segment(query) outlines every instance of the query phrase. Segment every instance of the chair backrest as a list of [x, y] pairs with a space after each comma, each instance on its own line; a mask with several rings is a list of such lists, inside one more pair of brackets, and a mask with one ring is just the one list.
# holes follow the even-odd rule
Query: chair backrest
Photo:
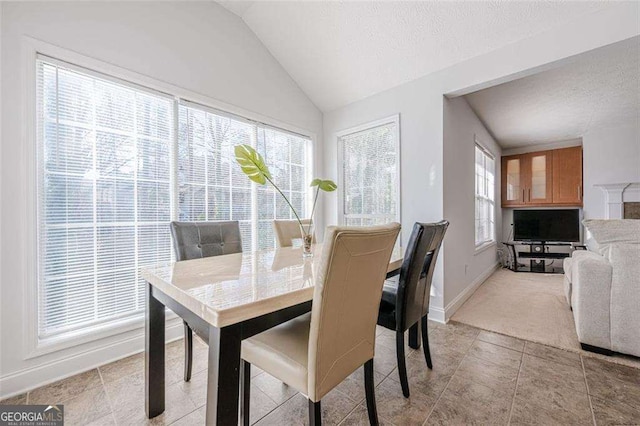
[[383, 285], [391, 256], [400, 227], [397, 222], [388, 225], [369, 227], [327, 227], [320, 261], [317, 267], [310, 326], [308, 370], [308, 396], [313, 401], [318, 401], [333, 388], [359, 367], [374, 356], [376, 323]]
[[171, 230], [174, 250], [177, 261], [181, 261], [242, 252], [242, 246], [239, 225], [238, 221], [183, 222], [182, 222], [171, 222]]
[[[275, 232], [277, 247], [291, 247], [293, 244], [293, 240], [302, 239], [300, 228], [297, 220], [273, 220], [273, 228]], [[311, 219], [302, 219], [301, 221], [303, 225], [307, 226], [311, 223]], [[315, 234], [314, 232], [313, 241], [315, 244]]]
[[398, 327], [404, 330], [415, 323], [428, 313], [430, 297], [430, 291], [434, 269], [436, 265], [437, 257], [449, 223], [447, 220], [436, 223], [415, 223], [404, 256], [403, 263], [401, 267], [396, 302], [396, 322]]

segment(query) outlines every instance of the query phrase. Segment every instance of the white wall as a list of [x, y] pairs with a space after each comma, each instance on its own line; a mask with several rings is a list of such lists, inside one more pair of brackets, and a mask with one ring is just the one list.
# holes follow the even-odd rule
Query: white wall
[[[2, 116], [3, 120], [1, 154], [1, 214], [2, 252], [0, 297], [0, 398], [95, 366], [143, 348], [142, 329], [138, 327], [126, 333], [29, 359], [24, 359], [23, 341], [25, 318], [23, 298], [28, 283], [25, 277], [34, 242], [27, 239], [32, 213], [28, 207], [32, 190], [26, 187], [26, 166], [31, 159], [25, 157], [23, 105], [25, 101], [27, 79], [23, 56], [26, 36], [114, 65], [228, 104], [238, 111], [249, 111], [271, 120], [314, 133], [321, 139], [322, 115], [241, 20], [213, 2], [124, 2], [14, 3], [0, 2], [2, 13]], [[317, 168], [322, 165], [318, 155]]]
[[611, 183], [640, 182], [640, 126], [637, 120], [624, 126], [592, 130], [583, 136], [583, 162], [584, 184], [584, 218], [605, 218], [605, 193], [599, 188], [593, 186], [597, 184]]
[[[428, 221], [439, 220], [444, 217], [443, 184], [443, 94], [461, 95], [536, 73], [549, 68], [553, 62], [561, 61], [577, 54], [638, 35], [640, 30], [637, 20], [640, 6], [636, 3], [622, 3], [613, 9], [581, 16], [567, 25], [537, 35], [367, 98], [325, 114], [324, 119], [324, 151], [325, 175], [330, 178], [337, 179], [338, 170], [336, 132], [395, 114], [400, 114], [401, 154], [402, 209], [403, 241], [407, 241], [412, 224], [416, 221]], [[441, 321], [445, 320], [444, 304], [445, 298], [442, 264], [441, 258], [433, 280], [430, 317]], [[325, 206], [326, 223], [337, 223], [338, 200], [332, 198]], [[597, 27], [602, 31], [592, 31]]]
[[464, 97], [444, 99], [444, 216], [450, 223], [444, 246], [444, 297], [445, 317], [449, 317], [495, 269], [497, 264], [497, 243], [487, 247], [476, 253], [475, 244], [475, 139], [494, 156], [496, 168], [494, 199], [496, 203], [496, 215], [495, 219], [496, 241], [501, 241], [502, 221], [502, 210], [500, 206], [500, 158], [502, 150], [472, 110]]

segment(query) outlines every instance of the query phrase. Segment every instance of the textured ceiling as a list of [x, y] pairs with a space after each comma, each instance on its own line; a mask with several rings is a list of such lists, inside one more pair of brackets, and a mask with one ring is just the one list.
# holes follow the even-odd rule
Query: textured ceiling
[[328, 111], [501, 47], [565, 23], [582, 14], [611, 6], [611, 3], [597, 2], [527, 1], [437, 2], [430, 1], [418, 2], [270, 1], [239, 2], [224, 1], [220, 3], [241, 17], [312, 100], [321, 110]]
[[610, 127], [640, 120], [640, 36], [632, 39], [592, 51], [575, 57], [568, 63], [553, 69], [466, 95], [467, 100], [472, 108], [503, 147], [507, 148], [565, 140], [581, 137], [591, 129]]

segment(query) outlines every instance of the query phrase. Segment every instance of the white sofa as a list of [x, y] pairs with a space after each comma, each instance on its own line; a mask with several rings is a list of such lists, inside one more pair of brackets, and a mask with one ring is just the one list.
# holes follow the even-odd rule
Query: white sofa
[[626, 220], [585, 220], [583, 223], [593, 240], [588, 243], [589, 250], [578, 250], [573, 252], [572, 256], [564, 260], [565, 282], [565, 293], [569, 304], [573, 312], [577, 333], [583, 349], [603, 353], [617, 352], [636, 356], [640, 356], [640, 220], [624, 219]]

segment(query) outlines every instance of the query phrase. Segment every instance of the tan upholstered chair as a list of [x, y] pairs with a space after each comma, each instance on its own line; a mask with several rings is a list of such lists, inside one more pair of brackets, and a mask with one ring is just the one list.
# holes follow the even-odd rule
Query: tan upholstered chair
[[304, 394], [309, 399], [309, 418], [311, 426], [320, 424], [320, 402], [322, 398], [358, 368], [364, 364], [366, 398], [370, 424], [377, 424], [373, 376], [373, 364], [377, 316], [389, 260], [400, 228], [398, 223], [369, 227], [328, 227], [315, 280], [312, 311], [308, 313], [250, 338], [242, 341], [242, 361], [241, 405], [243, 424], [249, 424], [250, 365], [253, 364]]
[[[302, 239], [299, 224], [297, 220], [273, 220], [273, 227], [275, 232], [277, 245], [279, 247], [291, 247], [293, 244], [293, 240]], [[302, 219], [301, 222], [306, 227], [311, 223], [310, 219]], [[314, 232], [313, 241], [315, 244], [315, 234]]]

